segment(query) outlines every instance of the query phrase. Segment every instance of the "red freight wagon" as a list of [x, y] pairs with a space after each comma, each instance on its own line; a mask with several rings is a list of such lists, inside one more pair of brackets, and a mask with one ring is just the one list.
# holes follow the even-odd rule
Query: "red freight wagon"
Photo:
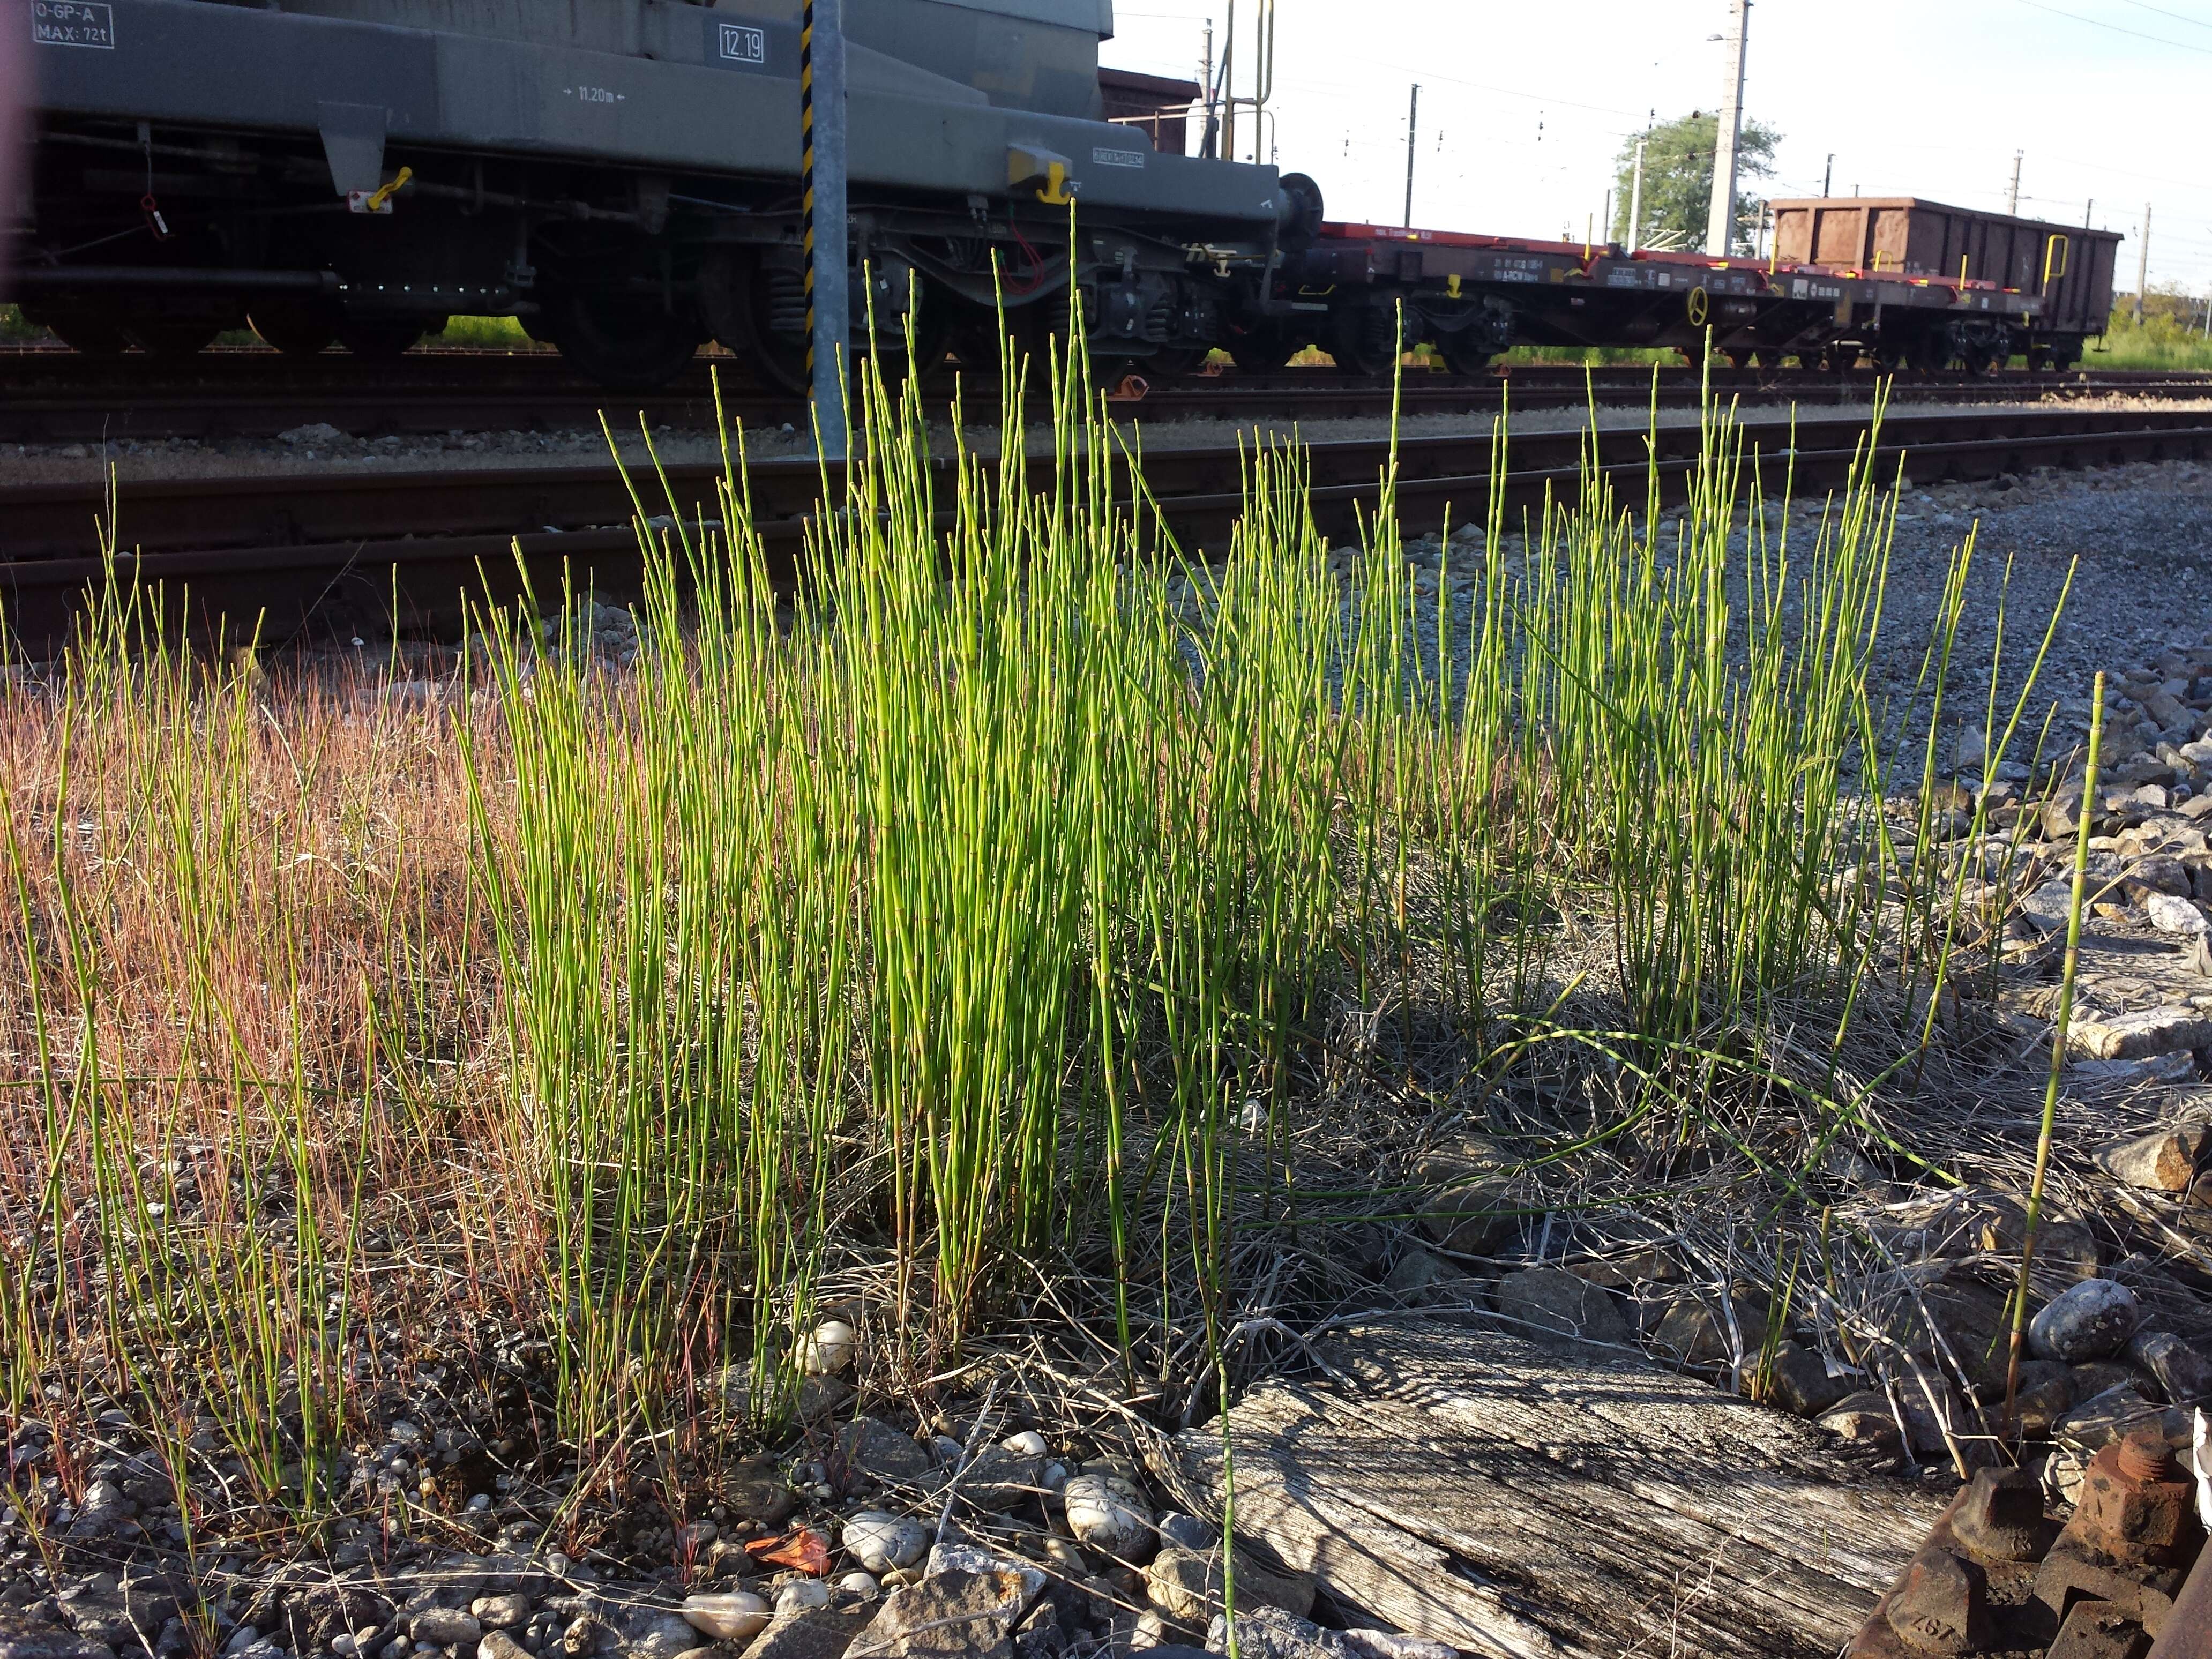
[[2079, 358], [2084, 338], [2104, 332], [2109, 317], [2119, 234], [1952, 206], [1911, 198], [1826, 198], [1775, 201], [1774, 258], [1779, 263], [1858, 275], [1896, 273], [1910, 277], [1967, 278], [2036, 298], [2041, 302], [2029, 336], [2029, 355], [2065, 365]]

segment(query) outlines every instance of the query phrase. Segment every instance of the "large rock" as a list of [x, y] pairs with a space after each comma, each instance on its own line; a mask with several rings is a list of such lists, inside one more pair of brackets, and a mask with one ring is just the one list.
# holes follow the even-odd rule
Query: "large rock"
[[2129, 897], [2140, 902], [2154, 894], [2187, 896], [2191, 890], [2190, 874], [2179, 859], [2167, 854], [2155, 854], [2138, 858], [2130, 866], [2122, 887]]
[[1897, 1403], [1905, 1422], [1908, 1443], [1914, 1454], [1922, 1460], [1947, 1461], [1954, 1441], [1962, 1436], [1971, 1437], [1979, 1431], [1972, 1426], [1961, 1397], [1949, 1384], [1930, 1380], [1936, 1394], [1933, 1404], [1917, 1382], [1905, 1377], [1897, 1385]]
[[[1390, 1632], [1364, 1630], [1330, 1631], [1273, 1607], [1260, 1607], [1247, 1609], [1240, 1603], [1237, 1613], [1237, 1649], [1241, 1659], [1454, 1659], [1456, 1650], [1443, 1643]], [[1215, 1656], [1230, 1652], [1228, 1620], [1217, 1613], [1209, 1625], [1206, 1651]]]
[[[1662, 1356], [1693, 1369], [1714, 1368], [1731, 1364], [1732, 1348], [1728, 1321], [1715, 1297], [1686, 1291], [1668, 1304], [1652, 1335], [1652, 1347]], [[1767, 1305], [1762, 1294], [1741, 1285], [1729, 1299], [1744, 1364], [1754, 1362], [1767, 1334]]]
[[623, 1659], [673, 1659], [698, 1647], [698, 1632], [684, 1615], [665, 1607], [637, 1605], [628, 1607], [609, 1609], [617, 1618], [621, 1634]]
[[100, 1573], [58, 1598], [58, 1617], [74, 1632], [115, 1648], [120, 1653], [145, 1653], [148, 1644], [179, 1610], [185, 1587], [166, 1577], [140, 1574]]
[[694, 1595], [684, 1599], [679, 1615], [695, 1630], [717, 1642], [747, 1643], [764, 1630], [772, 1619], [769, 1605], [762, 1596], [748, 1592]]
[[2055, 1297], [2034, 1316], [2028, 1330], [2028, 1347], [2039, 1358], [2075, 1363], [2103, 1358], [2118, 1351], [2134, 1332], [2139, 1321], [2139, 1307], [2134, 1293], [2118, 1282], [2103, 1278], [2081, 1280]]
[[2032, 1437], [2043, 1438], [2063, 1418], [2077, 1396], [2072, 1371], [2062, 1363], [2027, 1358], [2021, 1363], [2014, 1401], [2015, 1417], [2023, 1431]]
[[1834, 1407], [1851, 1391], [1850, 1382], [1842, 1377], [1831, 1375], [1826, 1358], [1818, 1352], [1786, 1340], [1777, 1346], [1768, 1384], [1772, 1399], [1784, 1408], [1801, 1417], [1817, 1418]]
[[2077, 1402], [2089, 1400], [2110, 1389], [2138, 1382], [2137, 1373], [2132, 1366], [2117, 1360], [2100, 1360], [2082, 1363], [2068, 1368], [2073, 1401]]
[[1036, 1495], [1041, 1489], [1045, 1459], [997, 1446], [980, 1452], [958, 1476], [959, 1496], [977, 1508], [990, 1513], [1016, 1510]]
[[328, 1584], [285, 1599], [283, 1615], [287, 1645], [295, 1655], [316, 1652], [326, 1647], [333, 1637], [368, 1628], [382, 1629], [394, 1615], [391, 1603], [359, 1584]]
[[2111, 1142], [2100, 1148], [2094, 1156], [2101, 1167], [2119, 1180], [2141, 1189], [2185, 1194], [2191, 1185], [2208, 1138], [2208, 1130], [2202, 1125], [2163, 1129]]
[[859, 1512], [843, 1522], [842, 1545], [862, 1569], [873, 1575], [912, 1565], [927, 1553], [932, 1542], [932, 1529], [917, 1520], [873, 1510]]
[[[1024, 1601], [1032, 1601], [1054, 1582], [1042, 1568], [1024, 1558], [1003, 1554], [988, 1546], [969, 1542], [948, 1542], [934, 1546], [929, 1554], [924, 1574], [927, 1577], [954, 1571], [973, 1574], [1012, 1572], [1020, 1579], [1020, 1592]], [[1085, 1569], [1080, 1553], [1071, 1547], [1062, 1571], [1072, 1571]], [[1052, 1535], [1045, 1540], [1048, 1557], [1053, 1545], [1066, 1545], [1066, 1540]]]
[[1443, 1303], [1473, 1304], [1480, 1299], [1481, 1282], [1417, 1247], [1409, 1247], [1401, 1253], [1383, 1282], [1386, 1290], [1409, 1301], [1426, 1304]]
[[2178, 1407], [2161, 1407], [2147, 1400], [2134, 1383], [2124, 1383], [2079, 1402], [2056, 1427], [2053, 1438], [2087, 1456], [2106, 1445], [2145, 1431], [2158, 1433], [2176, 1447], [2187, 1443], [2191, 1430], [2191, 1410]]
[[1063, 1492], [1069, 1529], [1080, 1543], [1124, 1561], [1138, 1563], [1148, 1559], [1157, 1542], [1152, 1508], [1133, 1484], [1119, 1476], [1107, 1472], [1087, 1472], [1070, 1478]]
[[114, 1650], [108, 1644], [42, 1620], [33, 1620], [15, 1609], [0, 1607], [0, 1659], [115, 1659]]
[[1820, 1425], [1834, 1434], [1847, 1445], [1887, 1462], [1898, 1462], [1904, 1454], [1904, 1441], [1886, 1395], [1872, 1390], [1863, 1390], [1847, 1396], [1819, 1419]]
[[723, 1481], [724, 1498], [728, 1508], [737, 1516], [773, 1528], [788, 1517], [797, 1507], [797, 1498], [777, 1460], [767, 1455], [741, 1460], [726, 1472]]
[[750, 1365], [734, 1365], [725, 1369], [719, 1380], [726, 1408], [735, 1417], [757, 1418], [779, 1414], [788, 1406], [801, 1423], [814, 1424], [835, 1416], [853, 1400], [854, 1391], [851, 1385], [836, 1375], [808, 1375], [800, 1378], [795, 1401], [779, 1392], [757, 1410], [753, 1396], [753, 1380]]
[[[2162, 893], [2150, 893], [2142, 901], [2146, 921], [2159, 932], [2184, 937], [2203, 934], [2212, 930], [2212, 922], [2208, 921], [2202, 908], [2190, 898]], [[2190, 1046], [2198, 1048], [2207, 1046], [2203, 1042]]]
[[414, 1642], [440, 1648], [471, 1647], [481, 1640], [483, 1630], [477, 1619], [459, 1609], [432, 1607], [416, 1612], [409, 1622], [409, 1635]]
[[1684, 1276], [1680, 1261], [1670, 1252], [1656, 1247], [1637, 1250], [1620, 1256], [1570, 1261], [1565, 1270], [1605, 1289], [1628, 1292], [1643, 1285], [1678, 1283]]
[[1490, 1253], [1520, 1222], [1510, 1182], [1497, 1177], [1455, 1182], [1430, 1194], [1420, 1204], [1418, 1213], [1421, 1226], [1440, 1247], [1457, 1254], [1480, 1255]]
[[2017, 906], [2019, 914], [2031, 927], [2045, 934], [2061, 932], [2067, 925], [2070, 909], [2072, 888], [2070, 878], [2048, 881], [2023, 896]]
[[1515, 1332], [1539, 1340], [1583, 1340], [1613, 1345], [1626, 1345], [1634, 1334], [1611, 1296], [1595, 1285], [1562, 1269], [1539, 1267], [1505, 1275], [1496, 1286], [1495, 1304], [1499, 1313], [1514, 1322]]
[[841, 1659], [876, 1615], [877, 1605], [872, 1602], [845, 1606], [831, 1606], [776, 1615], [744, 1654], [743, 1659]]
[[2075, 1091], [2122, 1094], [2147, 1085], [2186, 1082], [2195, 1078], [2196, 1062], [2194, 1053], [2186, 1050], [2132, 1060], [2071, 1060], [2065, 1066], [2065, 1082]]
[[2132, 1060], [2188, 1052], [2212, 1046], [2212, 1020], [2187, 1006], [2166, 1006], [2156, 1009], [2103, 1017], [2075, 1017], [2069, 1025], [2068, 1056], [2102, 1060]]
[[1012, 1659], [1012, 1632], [1034, 1598], [1025, 1575], [1011, 1568], [976, 1572], [956, 1570], [936, 1573], [893, 1591], [848, 1652], [856, 1659], [914, 1659], [922, 1656], [978, 1656], [984, 1659]]
[[842, 1427], [836, 1440], [836, 1455], [849, 1482], [872, 1481], [886, 1486], [924, 1486], [942, 1472], [933, 1454], [908, 1436], [872, 1417], [862, 1416]]
[[2212, 1358], [2168, 1332], [2138, 1332], [2129, 1342], [2126, 1353], [2133, 1363], [2152, 1375], [2172, 1405], [2190, 1406], [2212, 1401]]
[[[1919, 1285], [1917, 1298], [1906, 1300], [1899, 1307], [1894, 1332], [1914, 1353], [1931, 1361], [1948, 1352], [1977, 1383], [2001, 1384], [2008, 1364], [2010, 1327], [2009, 1290], [1962, 1263], [1944, 1266]], [[1942, 1341], [1928, 1328], [1930, 1320]], [[2039, 1242], [2037, 1259], [2044, 1261]]]
[[[1218, 1548], [1201, 1553], [1171, 1545], [1163, 1548], [1146, 1570], [1146, 1595], [1152, 1605], [1170, 1621], [1193, 1628], [1202, 1628], [1221, 1608], [1224, 1589], [1222, 1552]], [[1311, 1610], [1316, 1583], [1310, 1573], [1284, 1574], [1268, 1570], [1241, 1550], [1237, 1553], [1234, 1593], [1239, 1608], [1267, 1605], [1302, 1617]]]
[[528, 1620], [531, 1610], [530, 1597], [518, 1593], [504, 1593], [479, 1596], [472, 1600], [469, 1610], [486, 1632], [508, 1629], [523, 1624]]

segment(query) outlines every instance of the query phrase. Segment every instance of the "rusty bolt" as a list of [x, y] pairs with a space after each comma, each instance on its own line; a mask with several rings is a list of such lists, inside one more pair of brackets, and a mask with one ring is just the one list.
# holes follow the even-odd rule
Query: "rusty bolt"
[[1984, 1468], [1977, 1471], [1952, 1520], [1952, 1531], [1958, 1540], [1978, 1555], [1995, 1560], [2027, 1561], [2036, 1559], [2046, 1547], [2047, 1536], [2039, 1486], [2025, 1469]]
[[1981, 1567], [1938, 1549], [1927, 1548], [1913, 1559], [1888, 1600], [1886, 1616], [1892, 1629], [1911, 1651], [1929, 1656], [1957, 1656], [1984, 1647], [1991, 1638], [1986, 1577]]
[[2069, 1531], [2077, 1540], [2111, 1560], [2162, 1566], [2185, 1565], [2194, 1553], [2201, 1535], [2192, 1510], [2193, 1485], [2182, 1476], [2169, 1448], [2155, 1435], [2139, 1435], [2100, 1449], [2088, 1465]]
[[2138, 1482], [2171, 1480], [2178, 1477], [2180, 1466], [2169, 1444], [2161, 1437], [2145, 1432], [2129, 1437], [2120, 1445], [2117, 1463], [2120, 1473]]

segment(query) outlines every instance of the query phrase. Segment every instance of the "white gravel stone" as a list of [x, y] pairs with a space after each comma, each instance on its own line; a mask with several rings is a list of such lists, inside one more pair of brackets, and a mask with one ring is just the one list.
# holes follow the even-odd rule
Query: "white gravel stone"
[[772, 1614], [764, 1598], [747, 1591], [687, 1596], [680, 1609], [683, 1619], [693, 1628], [717, 1641], [738, 1643], [748, 1641], [767, 1626]]
[[1023, 1455], [1044, 1456], [1048, 1451], [1048, 1445], [1044, 1437], [1036, 1430], [1024, 1430], [1006, 1438], [1001, 1443], [1004, 1449]]
[[2212, 932], [2212, 923], [2208, 921], [2201, 908], [2190, 899], [2163, 893], [2152, 893], [2146, 896], [2143, 906], [2146, 916], [2152, 927], [2163, 933], [2185, 936]]
[[914, 1565], [927, 1552], [931, 1542], [931, 1530], [918, 1521], [871, 1510], [856, 1514], [845, 1522], [842, 1536], [844, 1547], [866, 1572], [879, 1573]]
[[789, 1615], [812, 1610], [826, 1606], [830, 1599], [829, 1586], [819, 1579], [800, 1578], [786, 1584], [778, 1593], [774, 1611], [779, 1615]]
[[1070, 1477], [1063, 1492], [1069, 1528], [1079, 1542], [1127, 1562], [1147, 1558], [1157, 1544], [1152, 1508], [1129, 1481], [1109, 1473], [1085, 1473]]
[[826, 1376], [842, 1372], [853, 1363], [858, 1338], [852, 1326], [842, 1320], [830, 1320], [821, 1322], [805, 1342], [802, 1356], [803, 1370], [810, 1376]]

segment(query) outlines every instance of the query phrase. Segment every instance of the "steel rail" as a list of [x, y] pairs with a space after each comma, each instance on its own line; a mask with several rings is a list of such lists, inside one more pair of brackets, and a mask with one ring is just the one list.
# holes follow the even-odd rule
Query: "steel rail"
[[[303, 627], [380, 624], [396, 605], [409, 626], [449, 628], [462, 612], [464, 595], [506, 600], [526, 577], [542, 596], [567, 582], [619, 592], [636, 582], [640, 559], [629, 486], [611, 465], [149, 480], [123, 488], [119, 579], [162, 583], [173, 596], [187, 590], [196, 624], [284, 636]], [[2212, 454], [2212, 412], [2057, 405], [1893, 412], [1871, 456], [1863, 418], [1812, 416], [1753, 432], [1753, 464], [1770, 497], [1788, 480], [1799, 495], [1840, 485], [1856, 464], [1913, 483]], [[0, 485], [0, 584], [16, 637], [35, 653], [65, 636], [83, 597], [110, 578], [94, 528], [105, 501], [94, 484]], [[1243, 508], [1238, 453], [1231, 446], [1154, 450], [1146, 456], [1142, 533], [1152, 544], [1217, 548]], [[1409, 531], [1480, 517], [1492, 496], [1491, 450], [1486, 435], [1451, 434], [1401, 439], [1395, 499]], [[1347, 538], [1376, 504], [1387, 440], [1354, 440], [1307, 446], [1312, 512], [1326, 534]], [[757, 529], [772, 557], [788, 562], [799, 556], [817, 506], [823, 471], [811, 459], [756, 461], [744, 477]], [[1650, 448], [1642, 428], [1601, 432], [1596, 459], [1626, 495], [1655, 477], [1663, 500], [1677, 500], [1698, 461], [1698, 430], [1661, 427]], [[1534, 506], [1579, 487], [1587, 433], [1525, 433], [1510, 439], [1500, 490], [1510, 510]], [[640, 496], [668, 523], [714, 514], [719, 467], [671, 465], [665, 497], [649, 474], [638, 480]]]
[[[386, 365], [335, 356], [303, 360], [242, 351], [205, 355], [173, 365], [133, 358], [98, 362], [64, 353], [0, 353], [0, 442], [53, 444], [264, 437], [323, 422], [352, 435], [590, 428], [605, 415], [613, 424], [713, 429], [715, 405], [707, 358], [669, 389], [617, 394], [580, 380], [552, 354], [417, 353]], [[1140, 421], [1210, 417], [1243, 421], [1382, 416], [1395, 405], [1407, 416], [1579, 406], [1591, 398], [1693, 407], [1706, 391], [1747, 404], [1854, 404], [1870, 400], [1879, 381], [1872, 374], [1715, 369], [1709, 380], [1687, 370], [1520, 365], [1476, 377], [1409, 372], [1401, 386], [1319, 370], [1195, 378], [1110, 399], [1117, 414]], [[2212, 397], [2212, 374], [2020, 374], [1897, 377], [1891, 387], [1898, 403], [1982, 403], [2028, 398]], [[735, 360], [722, 364], [724, 414], [751, 428], [804, 420], [804, 400], [755, 388]], [[953, 387], [944, 380], [931, 387], [930, 403], [949, 409]], [[963, 416], [979, 412], [972, 392]]]

